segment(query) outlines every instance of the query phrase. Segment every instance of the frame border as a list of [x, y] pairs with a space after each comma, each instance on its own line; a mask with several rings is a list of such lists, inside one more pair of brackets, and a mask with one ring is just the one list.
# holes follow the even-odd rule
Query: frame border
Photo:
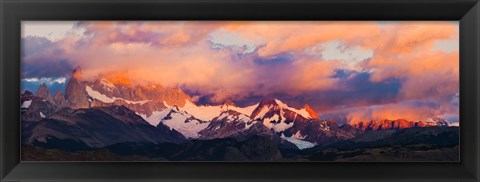
[[[480, 181], [480, 136], [479, 114], [480, 108], [480, 86], [479, 82], [480, 58], [480, 5], [479, 0], [391, 0], [387, 2], [380, 0], [261, 0], [142, 0], [138, 1], [128, 0], [62, 0], [0, 0], [0, 88], [0, 181], [115, 181], [123, 180], [142, 181], [146, 180], [207, 181], [243, 181], [247, 180], [264, 181], [314, 181], [318, 180], [339, 181], [383, 181], [387, 180], [410, 181]], [[408, 162], [396, 163], [390, 162], [320, 163], [248, 162], [244, 163], [226, 162], [177, 162], [173, 163], [139, 162], [20, 162], [19, 144], [20, 138], [19, 118], [20, 62], [20, 26], [22, 20], [454, 20], [460, 22], [460, 91], [461, 149], [460, 162]]]

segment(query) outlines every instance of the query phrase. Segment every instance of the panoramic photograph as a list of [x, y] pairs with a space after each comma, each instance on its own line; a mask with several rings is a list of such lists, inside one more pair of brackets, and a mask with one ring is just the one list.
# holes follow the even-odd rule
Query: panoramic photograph
[[230, 161], [327, 162], [366, 162], [459, 161], [459, 124], [459, 21], [209, 21], [21, 21], [21, 73], [20, 77], [21, 161]]

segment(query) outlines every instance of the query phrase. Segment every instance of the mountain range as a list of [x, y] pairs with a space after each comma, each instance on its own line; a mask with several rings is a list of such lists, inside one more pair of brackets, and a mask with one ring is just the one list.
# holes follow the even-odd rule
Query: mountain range
[[[253, 138], [257, 141], [264, 141], [260, 137], [267, 139], [273, 145], [283, 150], [295, 150], [327, 146], [338, 142], [353, 141], [375, 132], [380, 131], [391, 134], [397, 131], [413, 128], [437, 128], [448, 127], [448, 122], [442, 118], [434, 117], [429, 121], [409, 121], [404, 119], [388, 120], [374, 120], [349, 124], [339, 125], [336, 121], [320, 119], [318, 115], [308, 104], [298, 110], [277, 99], [264, 99], [255, 104], [245, 107], [239, 107], [229, 99], [219, 105], [196, 105], [190, 96], [179, 88], [167, 88], [157, 84], [145, 85], [136, 85], [121, 77], [113, 78], [107, 75], [100, 75], [96, 78], [91, 80], [82, 80], [82, 70], [78, 68], [73, 71], [71, 78], [68, 81], [64, 94], [59, 90], [54, 94], [50, 93], [47, 85], [43, 84], [38, 88], [36, 93], [25, 91], [21, 96], [22, 144], [46, 148], [66, 150], [82, 150], [103, 148], [124, 143], [148, 143], [154, 145], [169, 143], [177, 145], [183, 145], [190, 142], [215, 141], [222, 139], [234, 139], [238, 141], [248, 141]], [[250, 156], [250, 154], [244, 153], [240, 156]]]

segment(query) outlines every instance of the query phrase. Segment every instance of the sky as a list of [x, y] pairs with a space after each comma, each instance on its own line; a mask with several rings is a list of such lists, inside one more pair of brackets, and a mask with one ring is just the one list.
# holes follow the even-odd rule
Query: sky
[[307, 103], [323, 118], [353, 123], [373, 119], [394, 119], [425, 120], [434, 116], [446, 118], [452, 122], [458, 122], [459, 106], [459, 22], [434, 21], [397, 22], [300, 21], [146, 21], [128, 22], [106, 21], [67, 22], [59, 21], [22, 21], [22, 89], [35, 92], [39, 84], [46, 83], [54, 93], [58, 87], [63, 91], [73, 69], [78, 66], [82, 67], [86, 81], [100, 74], [127, 76], [134, 84], [160, 84], [164, 86], [181, 88], [200, 104], [218, 104], [229, 98], [242, 107], [267, 98], [277, 98], [294, 107], [301, 107]]

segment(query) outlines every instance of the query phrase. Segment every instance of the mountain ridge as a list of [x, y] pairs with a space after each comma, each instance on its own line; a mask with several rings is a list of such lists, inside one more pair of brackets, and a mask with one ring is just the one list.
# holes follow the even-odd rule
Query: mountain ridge
[[[189, 96], [179, 88], [165, 88], [160, 85], [134, 85], [123, 77], [118, 81], [110, 81], [108, 77], [99, 76], [93, 80], [82, 81], [82, 70], [78, 68], [72, 72], [72, 76], [68, 81], [65, 96], [59, 89], [53, 97], [48, 91], [48, 87], [44, 84], [40, 85], [35, 97], [30, 94], [22, 94], [22, 109], [26, 110], [22, 116], [25, 121], [32, 121], [52, 118], [58, 112], [63, 108], [70, 107], [75, 110], [94, 108], [107, 108], [120, 106], [132, 111], [135, 115], [141, 118], [150, 125], [161, 129], [165, 132], [170, 131], [179, 133], [188, 139], [205, 139], [233, 137], [242, 137], [261, 134], [268, 136], [279, 145], [291, 142], [308, 142], [314, 145], [324, 144], [354, 138], [361, 132], [380, 130], [398, 130], [407, 128], [422, 127], [448, 126], [448, 122], [440, 118], [433, 118], [429, 121], [408, 121], [404, 119], [370, 121], [339, 125], [336, 121], [320, 119], [318, 114], [307, 103], [300, 109], [291, 107], [279, 99], [264, 99], [253, 105], [239, 108], [232, 100], [227, 99], [220, 105], [196, 105]], [[34, 107], [23, 107], [24, 103], [28, 102], [29, 98]], [[251, 130], [252, 125], [258, 128], [255, 130]], [[35, 107], [40, 104], [45, 106]]]

